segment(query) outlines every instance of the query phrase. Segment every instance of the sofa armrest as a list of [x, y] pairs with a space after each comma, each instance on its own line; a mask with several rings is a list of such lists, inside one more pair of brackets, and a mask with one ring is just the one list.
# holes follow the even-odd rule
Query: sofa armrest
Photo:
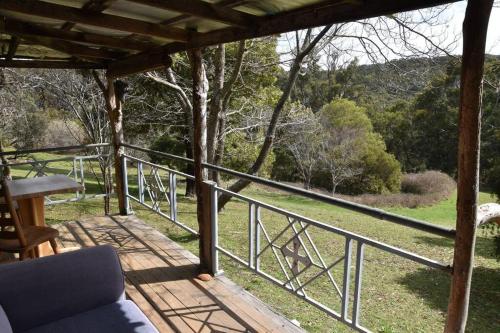
[[9, 319], [7, 317], [2, 307], [0, 305], [0, 332], [5, 333], [13, 333], [10, 323]]
[[88, 311], [97, 307], [115, 302], [123, 298], [124, 292], [124, 278], [120, 263], [116, 253], [112, 247], [107, 245], [93, 247], [48, 257], [4, 265], [0, 265], [0, 304], [6, 313], [13, 331], [22, 331], [83, 312]]

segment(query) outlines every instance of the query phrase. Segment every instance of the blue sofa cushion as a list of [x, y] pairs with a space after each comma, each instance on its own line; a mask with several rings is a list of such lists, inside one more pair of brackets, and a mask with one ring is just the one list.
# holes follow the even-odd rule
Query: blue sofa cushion
[[123, 299], [124, 291], [124, 279], [120, 263], [117, 255], [111, 246], [99, 246], [66, 253], [12, 264], [0, 265], [0, 303], [9, 319], [13, 332], [20, 332], [106, 305]]
[[122, 333], [159, 333], [156, 329], [134, 303], [128, 300], [124, 300], [97, 308], [80, 314], [25, 331], [24, 333]]
[[0, 305], [0, 332], [5, 333], [13, 333], [10, 323], [2, 307]]

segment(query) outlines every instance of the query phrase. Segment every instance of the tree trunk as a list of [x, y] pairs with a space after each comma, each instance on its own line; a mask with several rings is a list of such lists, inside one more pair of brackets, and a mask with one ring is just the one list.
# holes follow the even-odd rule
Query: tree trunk
[[484, 56], [489, 17], [492, 8], [493, 0], [477, 0], [468, 2], [463, 27], [463, 50], [461, 80], [459, 126], [458, 177], [458, 189], [456, 235], [453, 265], [453, 273], [446, 325], [444, 331], [448, 333], [464, 332], [466, 327], [473, 265], [476, 227], [479, 168], [481, 117], [481, 105]]
[[[267, 130], [265, 139], [258, 156], [256, 160], [247, 172], [248, 174], [255, 175], [260, 169], [264, 163], [271, 149], [273, 144], [279, 117], [284, 106], [290, 95], [297, 78], [301, 66], [302, 60], [296, 59], [291, 67], [286, 85], [280, 98], [275, 107]], [[227, 190], [238, 193], [250, 184], [251, 182], [245, 179], [240, 179], [230, 186]], [[226, 194], [222, 194], [219, 199], [218, 206], [220, 212], [231, 198], [232, 197]]]
[[[188, 197], [194, 197], [196, 192], [195, 191], [195, 183], [194, 181], [190, 179], [186, 179], [186, 183], [185, 196]], [[192, 159], [193, 157], [193, 146], [191, 141], [185, 138], [184, 142], [185, 146], [186, 156], [187, 158]], [[187, 174], [192, 175], [194, 174], [194, 168], [193, 164], [187, 162], [183, 171]]]
[[215, 53], [214, 70], [214, 75], [213, 92], [208, 114], [207, 129], [207, 163], [213, 163], [216, 149], [216, 140], [218, 132], [219, 118], [221, 111], [222, 113], [223, 101], [222, 94], [224, 86], [225, 66], [225, 48], [224, 44], [219, 44]]
[[334, 196], [336, 192], [336, 188], [338, 184], [333, 184], [332, 187], [331, 196]]
[[105, 95], [108, 114], [110, 121], [112, 135], [113, 151], [116, 191], [118, 199], [119, 209], [120, 215], [127, 215], [127, 207], [125, 207], [124, 193], [123, 174], [121, 159], [121, 157], [125, 151], [121, 145], [124, 141], [122, 103], [126, 85], [123, 81], [114, 81], [113, 78], [107, 77], [107, 86]]
[[[254, 175], [259, 171], [272, 148], [279, 118], [286, 102], [289, 98], [296, 81], [299, 72], [303, 61], [308, 54], [310, 53], [323, 37], [330, 29], [333, 25], [328, 25], [321, 30], [311, 42], [310, 40], [311, 30], [310, 28], [306, 34], [306, 38], [303, 45], [300, 49], [297, 41], [297, 55], [295, 58], [289, 73], [287, 82], [280, 98], [275, 107], [267, 130], [265, 139], [258, 156], [256, 160], [247, 172], [249, 174]], [[230, 186], [229, 186], [228, 190], [237, 193], [247, 187], [251, 182], [243, 179], [240, 179]], [[219, 199], [218, 204], [218, 211], [222, 210], [229, 200], [230, 202], [231, 196], [226, 194], [222, 194]]]
[[[220, 45], [216, 53], [215, 72], [215, 77], [214, 92], [212, 97], [212, 101], [209, 112], [207, 130], [207, 158], [208, 162], [217, 165], [221, 165], [224, 148], [225, 134], [224, 136], [226, 114], [227, 108], [232, 94], [233, 88], [241, 71], [243, 61], [245, 53], [245, 41], [240, 41], [233, 70], [227, 83], [224, 78], [225, 72], [225, 50], [224, 45]], [[210, 179], [217, 183], [220, 183], [219, 172], [215, 171], [210, 171]]]
[[[223, 113], [219, 120], [219, 131], [217, 139], [217, 148], [215, 154], [213, 163], [216, 165], [221, 165], [223, 160], [224, 155], [225, 143], [225, 135], [224, 133], [226, 125], [226, 115], [224, 114]], [[213, 179], [212, 179], [215, 183], [220, 184], [220, 173], [218, 172], [214, 172], [213, 175]]]
[[203, 273], [210, 272], [212, 259], [211, 256], [211, 224], [206, 213], [209, 209], [208, 205], [210, 199], [206, 191], [204, 191], [204, 183], [207, 179], [207, 171], [202, 165], [207, 159], [206, 143], [207, 135], [207, 125], [206, 120], [208, 82], [206, 78], [206, 74], [201, 49], [194, 49], [188, 52], [190, 58], [193, 84], [193, 118], [194, 138], [193, 147], [194, 171], [196, 187], [197, 201], [197, 214], [200, 238], [199, 245], [200, 271]]

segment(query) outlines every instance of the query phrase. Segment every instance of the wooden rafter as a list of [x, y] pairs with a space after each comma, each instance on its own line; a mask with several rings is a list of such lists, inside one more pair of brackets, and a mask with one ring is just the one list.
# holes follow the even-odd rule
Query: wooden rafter
[[0, 20], [0, 32], [7, 33], [13, 35], [37, 37], [45, 37], [91, 44], [104, 46], [121, 49], [143, 51], [150, 49], [158, 45], [138, 41], [128, 38], [120, 38], [102, 35], [57, 29], [49, 28], [39, 25], [32, 24], [10, 19], [3, 20]]
[[97, 63], [85, 62], [79, 62], [60, 60], [9, 60], [0, 60], [0, 67], [23, 68], [37, 68], [60, 69], [103, 69], [107, 67], [102, 64]]
[[[26, 25], [3, 28], [9, 35], [19, 37], [24, 41], [29, 40], [83, 59], [113, 59], [109, 64], [109, 75], [115, 77], [132, 73], [131, 69], [146, 71], [164, 66], [172, 53], [218, 44], [282, 33], [295, 30], [357, 20], [454, 2], [459, 0], [403, 0], [397, 1], [375, 0], [328, 0], [284, 12], [256, 17], [231, 8], [250, 2], [246, 0], [224, 0], [214, 3], [198, 0], [175, 1], [171, 0], [129, 0], [154, 8], [160, 8], [181, 14], [158, 23], [154, 23], [122, 16], [102, 13], [104, 9], [111, 8], [115, 0], [90, 0], [81, 8], [75, 8], [38, 0], [0, 0], [0, 10], [12, 12], [62, 21], [63, 27], [59, 29], [49, 28], [39, 24], [26, 23]], [[172, 25], [195, 17], [213, 20], [230, 24], [230, 27], [201, 33], [179, 28]], [[96, 32], [89, 33], [72, 30], [75, 23], [124, 32], [132, 35], [119, 38]], [[174, 41], [158, 47], [154, 42], [139, 42], [134, 36], [157, 37]], [[136, 54], [129, 52], [119, 53], [87, 46], [78, 43], [141, 52]]]
[[[230, 8], [238, 6], [246, 3], [250, 1], [248, 0], [223, 0], [213, 5], [217, 7], [217, 8], [226, 7]], [[169, 25], [176, 24], [187, 20], [192, 19], [192, 16], [187, 14], [182, 14], [168, 19], [162, 22], [162, 25], [166, 26]]]
[[50, 38], [44, 37], [22, 37], [25, 39], [35, 44], [41, 45], [79, 58], [88, 59], [116, 59], [122, 57], [123, 53], [116, 52], [102, 49], [98, 49], [84, 46], [80, 44], [58, 40]]
[[[414, 10], [451, 2], [455, 2], [459, 0], [411, 0], [397, 1], [375, 0], [362, 2], [358, 0], [338, 0], [336, 1], [325, 1], [295, 10], [267, 17], [254, 27], [250, 29], [243, 29], [231, 27], [192, 36], [188, 43], [172, 43], [152, 50], [127, 57], [110, 63], [109, 68], [110, 75], [114, 76], [121, 71], [120, 67], [129, 67], [136, 63], [143, 63], [147, 60], [162, 59], [164, 54], [170, 54], [195, 48], [265, 36], [306, 28], [351, 21], [392, 14], [406, 10]], [[162, 64], [150, 63], [151, 68], [158, 68]]]
[[21, 1], [13, 0], [2, 0], [0, 3], [0, 9], [2, 9], [35, 16], [83, 24], [137, 34], [148, 36], [152, 36], [179, 41], [187, 41], [191, 35], [195, 35], [185, 30], [173, 27], [165, 27], [159, 24], [114, 15], [99, 13], [89, 13], [84, 10], [35, 0], [25, 0]]
[[[82, 8], [82, 9], [89, 13], [98, 13], [103, 11], [111, 5], [112, 3], [118, 1], [116, 0], [89, 0]], [[64, 30], [68, 31], [72, 29], [75, 25], [75, 23], [73, 22], [65, 22], [60, 30]]]
[[248, 27], [253, 25], [257, 22], [258, 17], [241, 12], [230, 8], [214, 5], [207, 2], [196, 0], [184, 0], [180, 1], [174, 0], [129, 0], [129, 1], [157, 8], [169, 10], [188, 15], [211, 20], [231, 25], [242, 27]]

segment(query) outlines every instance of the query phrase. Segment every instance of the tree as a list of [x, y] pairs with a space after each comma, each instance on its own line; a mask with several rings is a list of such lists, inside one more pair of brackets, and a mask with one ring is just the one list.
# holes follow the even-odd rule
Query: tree
[[323, 166], [330, 176], [332, 186], [331, 187], [331, 193], [334, 195], [339, 184], [353, 177], [362, 173], [363, 169], [359, 162], [361, 156], [358, 139], [359, 137], [359, 133], [357, 129], [340, 128], [338, 129], [334, 129], [329, 133], [325, 135], [321, 143], [321, 150], [320, 157]]
[[[52, 71], [44, 71], [37, 75], [31, 76], [32, 86], [44, 86], [45, 101], [46, 105], [60, 110], [62, 116], [73, 138], [81, 144], [96, 143], [105, 143], [109, 142], [111, 134], [109, 119], [106, 110], [106, 106], [104, 97], [98, 83], [95, 79], [97, 74], [86, 71], [62, 70]], [[104, 147], [100, 147], [96, 149], [98, 155], [99, 169], [102, 180], [101, 184], [99, 177], [96, 177], [102, 192], [110, 194], [112, 191], [112, 174], [110, 169], [112, 158], [108, 148]], [[83, 131], [83, 136], [76, 132], [71, 132], [74, 127], [70, 126], [75, 121]], [[109, 213], [110, 206], [109, 196], [105, 196], [105, 212]], [[93, 165], [89, 162], [89, 166], [93, 172]]]
[[371, 122], [368, 118], [364, 109], [357, 106], [354, 102], [344, 99], [335, 99], [329, 104], [325, 105], [318, 114], [319, 120], [323, 128], [323, 133], [321, 143], [321, 156], [322, 165], [330, 177], [332, 195], [334, 194], [338, 185], [347, 180], [362, 173], [363, 168], [359, 163], [363, 153], [364, 140], [368, 132], [372, 130]]
[[354, 102], [344, 99], [335, 99], [330, 103], [325, 105], [318, 114], [319, 120], [323, 127], [321, 144], [322, 150], [320, 155], [322, 167], [326, 172], [330, 179], [332, 195], [336, 192], [338, 186], [344, 184], [349, 193], [362, 193], [366, 192], [377, 193], [399, 191], [401, 173], [399, 164], [393, 156], [387, 153], [382, 138], [374, 132], [372, 125], [365, 108], [357, 106]]
[[291, 153], [294, 158], [295, 164], [300, 173], [303, 183], [305, 189], [310, 189], [311, 185], [311, 180], [316, 169], [320, 161], [323, 135], [321, 125], [310, 109], [305, 109], [303, 116], [306, 120], [294, 126], [290, 126], [286, 131], [286, 138], [284, 141], [284, 145]]
[[[303, 62], [308, 55], [316, 48], [322, 39], [333, 25], [328, 25], [320, 30], [314, 37], [314, 29], [309, 29], [305, 32], [305, 36], [301, 43], [298, 32], [296, 34], [296, 41], [295, 55], [284, 87], [281, 95], [275, 106], [268, 126], [266, 132], [265, 138], [259, 154], [251, 167], [247, 171], [248, 174], [255, 175], [263, 165], [272, 148], [280, 116], [289, 98], [296, 81]], [[228, 187], [229, 191], [235, 192], [239, 192], [249, 185], [250, 181], [244, 179], [240, 179]], [[223, 208], [231, 198], [228, 194], [223, 194], [219, 199], [219, 211]]]

